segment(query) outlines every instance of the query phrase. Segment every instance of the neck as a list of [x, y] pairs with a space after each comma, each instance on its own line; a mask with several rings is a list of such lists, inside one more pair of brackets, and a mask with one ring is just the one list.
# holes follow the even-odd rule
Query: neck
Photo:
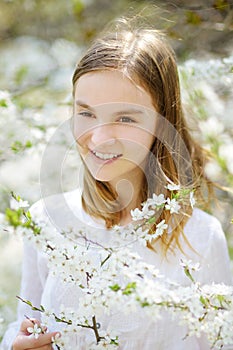
[[130, 212], [133, 209], [140, 206], [142, 200], [141, 195], [141, 190], [144, 178], [143, 172], [139, 168], [137, 172], [133, 172], [132, 176], [128, 176], [121, 179], [114, 180], [110, 183], [116, 191], [118, 195], [118, 200], [120, 204], [121, 214], [121, 220], [120, 225], [124, 225], [128, 224], [132, 220]]

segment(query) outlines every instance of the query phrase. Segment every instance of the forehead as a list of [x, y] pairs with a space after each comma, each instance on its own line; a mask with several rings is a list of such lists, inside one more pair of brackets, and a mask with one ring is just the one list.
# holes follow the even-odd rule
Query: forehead
[[117, 71], [108, 71], [104, 71], [92, 72], [85, 74], [79, 78], [75, 86], [75, 101], [80, 100], [84, 103], [90, 106], [95, 106], [108, 103], [119, 103], [134, 104], [143, 106], [150, 109], [154, 109], [154, 108], [150, 94], [144, 90], [141, 86], [137, 85], [125, 75], [121, 72]]

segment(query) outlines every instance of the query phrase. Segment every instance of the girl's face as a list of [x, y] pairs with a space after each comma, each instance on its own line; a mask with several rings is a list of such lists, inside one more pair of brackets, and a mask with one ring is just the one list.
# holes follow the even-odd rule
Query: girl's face
[[146, 158], [154, 140], [156, 124], [156, 112], [151, 100], [150, 95], [146, 92], [141, 87], [137, 86], [122, 73], [118, 71], [100, 71], [88, 73], [80, 77], [75, 86], [74, 125], [74, 135], [77, 142], [80, 154], [84, 162], [95, 179], [102, 181], [114, 182], [123, 179], [131, 179], [144, 170]]

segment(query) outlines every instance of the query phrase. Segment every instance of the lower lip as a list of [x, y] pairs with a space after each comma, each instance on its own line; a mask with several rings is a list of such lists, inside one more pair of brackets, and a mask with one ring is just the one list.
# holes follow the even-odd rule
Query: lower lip
[[104, 159], [97, 157], [92, 151], [91, 154], [92, 156], [95, 160], [96, 161], [102, 164], [105, 163], [103, 164], [108, 164], [112, 163], [120, 158], [122, 155], [120, 155], [116, 157], [109, 159]]

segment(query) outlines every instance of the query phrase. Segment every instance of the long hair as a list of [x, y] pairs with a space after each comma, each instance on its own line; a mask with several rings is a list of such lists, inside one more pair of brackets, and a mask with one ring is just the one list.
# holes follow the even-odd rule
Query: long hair
[[[109, 70], [119, 71], [150, 94], [154, 106], [159, 116], [154, 142], [149, 153], [146, 166], [144, 182], [141, 191], [141, 203], [154, 193], [158, 194], [165, 191], [165, 185], [168, 181], [195, 190], [195, 196], [204, 203], [205, 194], [211, 191], [211, 185], [205, 176], [203, 170], [206, 156], [202, 149], [193, 139], [190, 134], [183, 115], [181, 103], [180, 88], [175, 54], [166, 40], [165, 35], [156, 30], [136, 27], [131, 28], [128, 20], [120, 20], [114, 28], [99, 36], [93, 43], [79, 62], [73, 76], [73, 89], [81, 76], [90, 72]], [[96, 181], [92, 176], [84, 163], [84, 184], [82, 200], [83, 206], [86, 212], [95, 217], [104, 219], [107, 229], [119, 223], [121, 213], [115, 190], [106, 182]], [[160, 238], [166, 251], [174, 243], [180, 247], [179, 238], [183, 233], [184, 226], [193, 211], [189, 203], [183, 203], [183, 214], [176, 215], [176, 222], [171, 220], [169, 211], [162, 211], [160, 219], [164, 219], [172, 225], [172, 233], [164, 235]], [[171, 193], [165, 193], [167, 197]]]

